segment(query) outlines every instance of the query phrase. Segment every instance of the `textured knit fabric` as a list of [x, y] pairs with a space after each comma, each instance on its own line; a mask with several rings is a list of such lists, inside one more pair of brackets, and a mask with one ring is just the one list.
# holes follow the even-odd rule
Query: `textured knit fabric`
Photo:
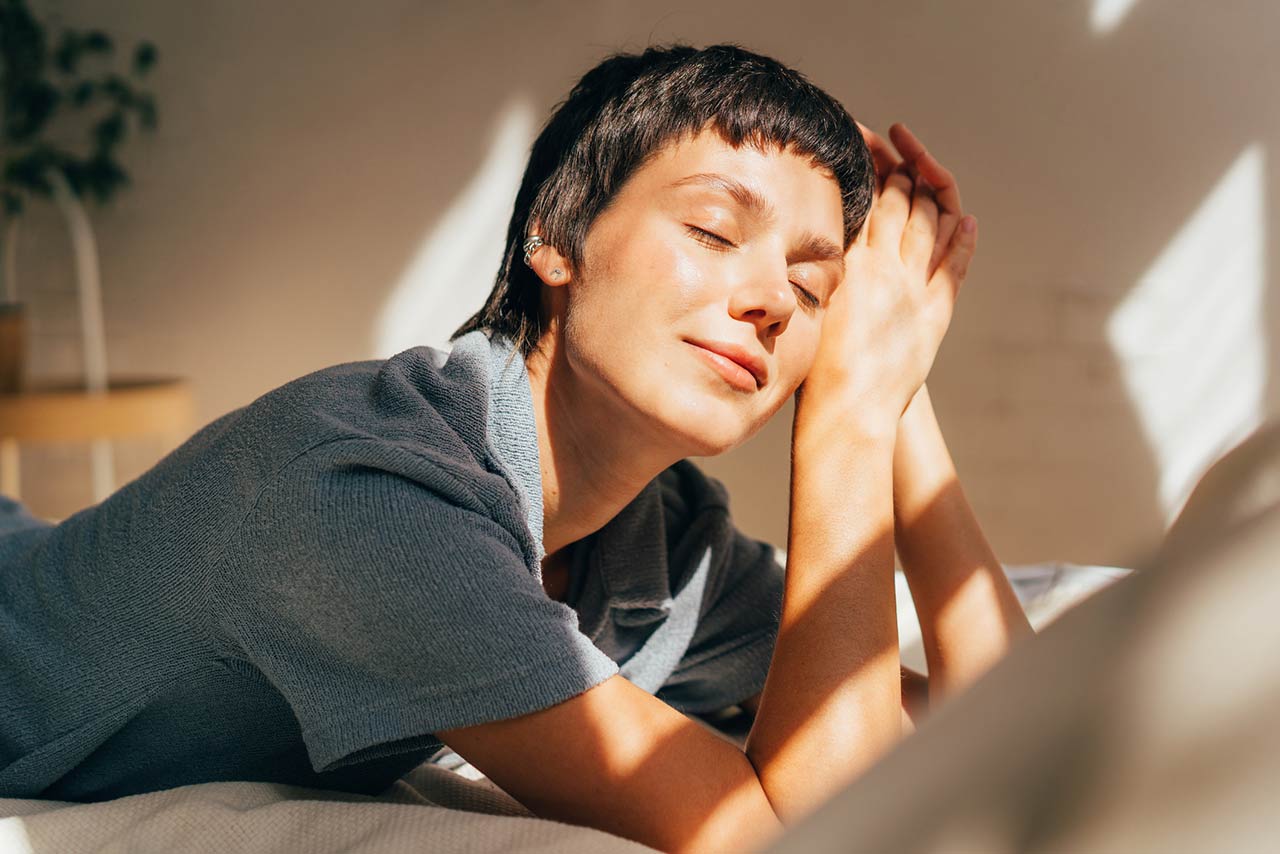
[[761, 690], [776, 636], [783, 577], [770, 546], [733, 528], [723, 487], [685, 460], [662, 473], [610, 522], [578, 545], [567, 604], [550, 599], [541, 586], [541, 480], [528, 374], [506, 340], [475, 331], [458, 339], [450, 353], [418, 346], [386, 360], [342, 364], [302, 377], [211, 423], [149, 471], [101, 503], [49, 527], [12, 502], [0, 503], [0, 796], [93, 801], [199, 782], [248, 779], [377, 794], [440, 748], [435, 731], [511, 717], [560, 703], [619, 673], [684, 712], [724, 707]]

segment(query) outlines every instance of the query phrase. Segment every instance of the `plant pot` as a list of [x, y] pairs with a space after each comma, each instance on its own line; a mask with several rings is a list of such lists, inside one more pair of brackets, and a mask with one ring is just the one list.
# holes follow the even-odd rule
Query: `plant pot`
[[0, 394], [15, 394], [21, 390], [23, 383], [25, 363], [27, 330], [26, 325], [26, 309], [24, 304], [15, 302], [0, 303]]

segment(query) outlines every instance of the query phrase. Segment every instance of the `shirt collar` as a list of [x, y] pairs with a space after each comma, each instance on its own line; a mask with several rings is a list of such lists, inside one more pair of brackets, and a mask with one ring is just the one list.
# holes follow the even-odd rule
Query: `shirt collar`
[[[583, 540], [585, 568], [600, 575], [615, 621], [621, 624], [643, 624], [667, 617], [672, 607], [665, 533], [666, 521], [661, 482], [656, 477], [641, 493], [601, 529]], [[476, 330], [458, 338], [453, 348], [487, 349], [489, 358], [480, 362], [487, 368], [488, 398], [487, 432], [490, 449], [519, 496], [536, 548], [539, 581], [541, 561], [545, 557], [541, 465], [530, 383], [525, 362], [510, 339]]]

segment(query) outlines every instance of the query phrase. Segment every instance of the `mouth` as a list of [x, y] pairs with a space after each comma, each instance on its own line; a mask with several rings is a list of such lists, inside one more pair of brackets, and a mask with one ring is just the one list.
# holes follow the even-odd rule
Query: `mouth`
[[687, 340], [686, 341], [697, 349], [709, 365], [716, 369], [726, 381], [743, 391], [757, 391], [767, 384], [767, 369], [765, 361], [741, 346], [727, 342]]

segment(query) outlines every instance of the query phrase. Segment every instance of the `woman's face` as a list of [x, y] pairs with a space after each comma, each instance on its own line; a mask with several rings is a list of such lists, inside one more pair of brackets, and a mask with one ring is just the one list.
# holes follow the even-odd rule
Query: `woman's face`
[[[643, 417], [643, 422], [676, 439], [680, 455], [714, 455], [739, 445], [761, 428], [803, 381], [814, 359], [825, 306], [843, 277], [841, 196], [837, 182], [800, 155], [772, 150], [768, 154], [746, 146], [736, 150], [710, 130], [668, 146], [632, 175], [587, 233], [582, 267], [559, 295], [564, 312], [563, 350], [577, 380], [600, 385], [590, 390]], [[733, 363], [746, 355], [759, 377]], [[737, 348], [732, 360], [709, 352]]]

